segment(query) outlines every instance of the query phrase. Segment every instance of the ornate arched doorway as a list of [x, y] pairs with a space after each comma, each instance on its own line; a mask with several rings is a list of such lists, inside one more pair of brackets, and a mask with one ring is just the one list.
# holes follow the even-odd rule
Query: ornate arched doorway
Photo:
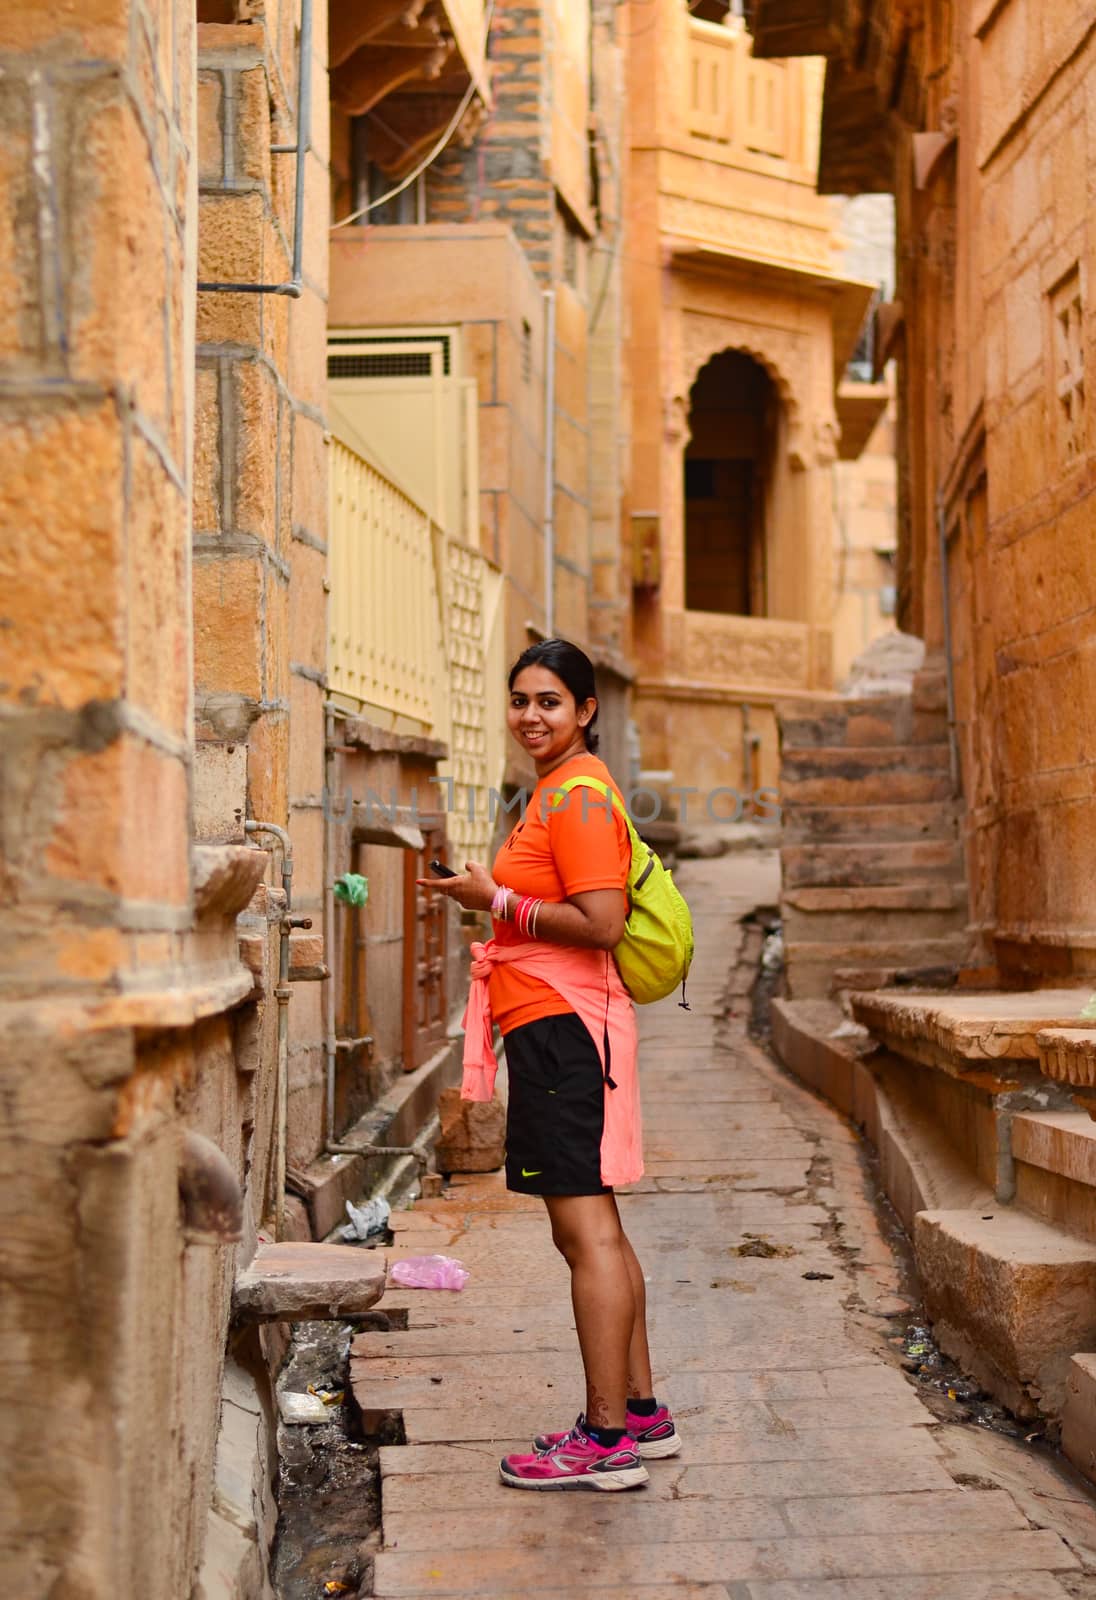
[[698, 373], [690, 392], [688, 435], [684, 464], [685, 533], [684, 542], [685, 608], [689, 610], [759, 617], [769, 614], [768, 554], [774, 509], [774, 468], [782, 426], [782, 403], [772, 378], [760, 363], [742, 350], [726, 349], [713, 356]]

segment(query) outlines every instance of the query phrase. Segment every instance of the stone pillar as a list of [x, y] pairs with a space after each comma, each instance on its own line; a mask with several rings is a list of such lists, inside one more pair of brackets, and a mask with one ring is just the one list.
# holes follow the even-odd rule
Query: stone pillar
[[161, 1026], [192, 909], [190, 853], [191, 595], [189, 492], [193, 381], [193, 10], [166, 0], [107, 0], [92, 7], [23, 0], [0, 11], [1, 212], [9, 229], [0, 256], [0, 548], [3, 805], [1, 818], [6, 934], [0, 959], [0, 1157], [3, 1167], [0, 1328], [9, 1379], [0, 1432], [7, 1479], [0, 1519], [16, 1543], [5, 1564], [29, 1593], [166, 1596], [187, 1592], [197, 1561], [199, 1516], [187, 1512], [216, 1423], [215, 1391], [182, 1427], [174, 1353], [180, 1250], [173, 1092], [189, 1051], [180, 1033], [137, 1034], [140, 1019]]

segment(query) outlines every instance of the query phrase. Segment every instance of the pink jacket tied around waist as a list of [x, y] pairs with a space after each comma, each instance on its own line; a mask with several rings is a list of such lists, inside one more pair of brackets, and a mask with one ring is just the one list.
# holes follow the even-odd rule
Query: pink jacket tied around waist
[[601, 1174], [604, 1185], [615, 1186], [636, 1182], [643, 1174], [642, 1147], [637, 1061], [637, 1037], [633, 1005], [610, 952], [529, 942], [503, 947], [494, 940], [472, 943], [471, 987], [463, 1024], [465, 1030], [462, 1097], [475, 1102], [492, 1099], [497, 1066], [493, 1045], [493, 1025], [488, 982], [492, 967], [499, 962], [516, 962], [521, 970], [551, 985], [582, 1020], [595, 1044], [605, 1074], [605, 1038], [608, 1034], [610, 1060], [605, 1085], [605, 1116], [601, 1147]]

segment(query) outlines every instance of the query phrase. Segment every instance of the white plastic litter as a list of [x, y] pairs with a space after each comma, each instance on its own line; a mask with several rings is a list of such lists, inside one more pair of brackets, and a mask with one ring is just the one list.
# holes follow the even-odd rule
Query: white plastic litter
[[282, 1421], [288, 1425], [326, 1423], [332, 1419], [328, 1408], [319, 1397], [311, 1394], [280, 1390], [278, 1394], [279, 1411]]
[[363, 1207], [357, 1207], [347, 1200], [346, 1209], [350, 1221], [340, 1229], [340, 1236], [346, 1240], [365, 1240], [371, 1236], [382, 1231], [387, 1227], [391, 1212], [389, 1202], [383, 1197], [378, 1197], [371, 1200]]

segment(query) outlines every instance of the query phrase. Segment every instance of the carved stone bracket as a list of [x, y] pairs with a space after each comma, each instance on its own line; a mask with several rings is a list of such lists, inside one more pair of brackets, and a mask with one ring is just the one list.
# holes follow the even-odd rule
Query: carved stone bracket
[[268, 853], [250, 846], [221, 846], [195, 845], [192, 850], [195, 916], [199, 920], [215, 917], [232, 919], [247, 906], [268, 865]]

